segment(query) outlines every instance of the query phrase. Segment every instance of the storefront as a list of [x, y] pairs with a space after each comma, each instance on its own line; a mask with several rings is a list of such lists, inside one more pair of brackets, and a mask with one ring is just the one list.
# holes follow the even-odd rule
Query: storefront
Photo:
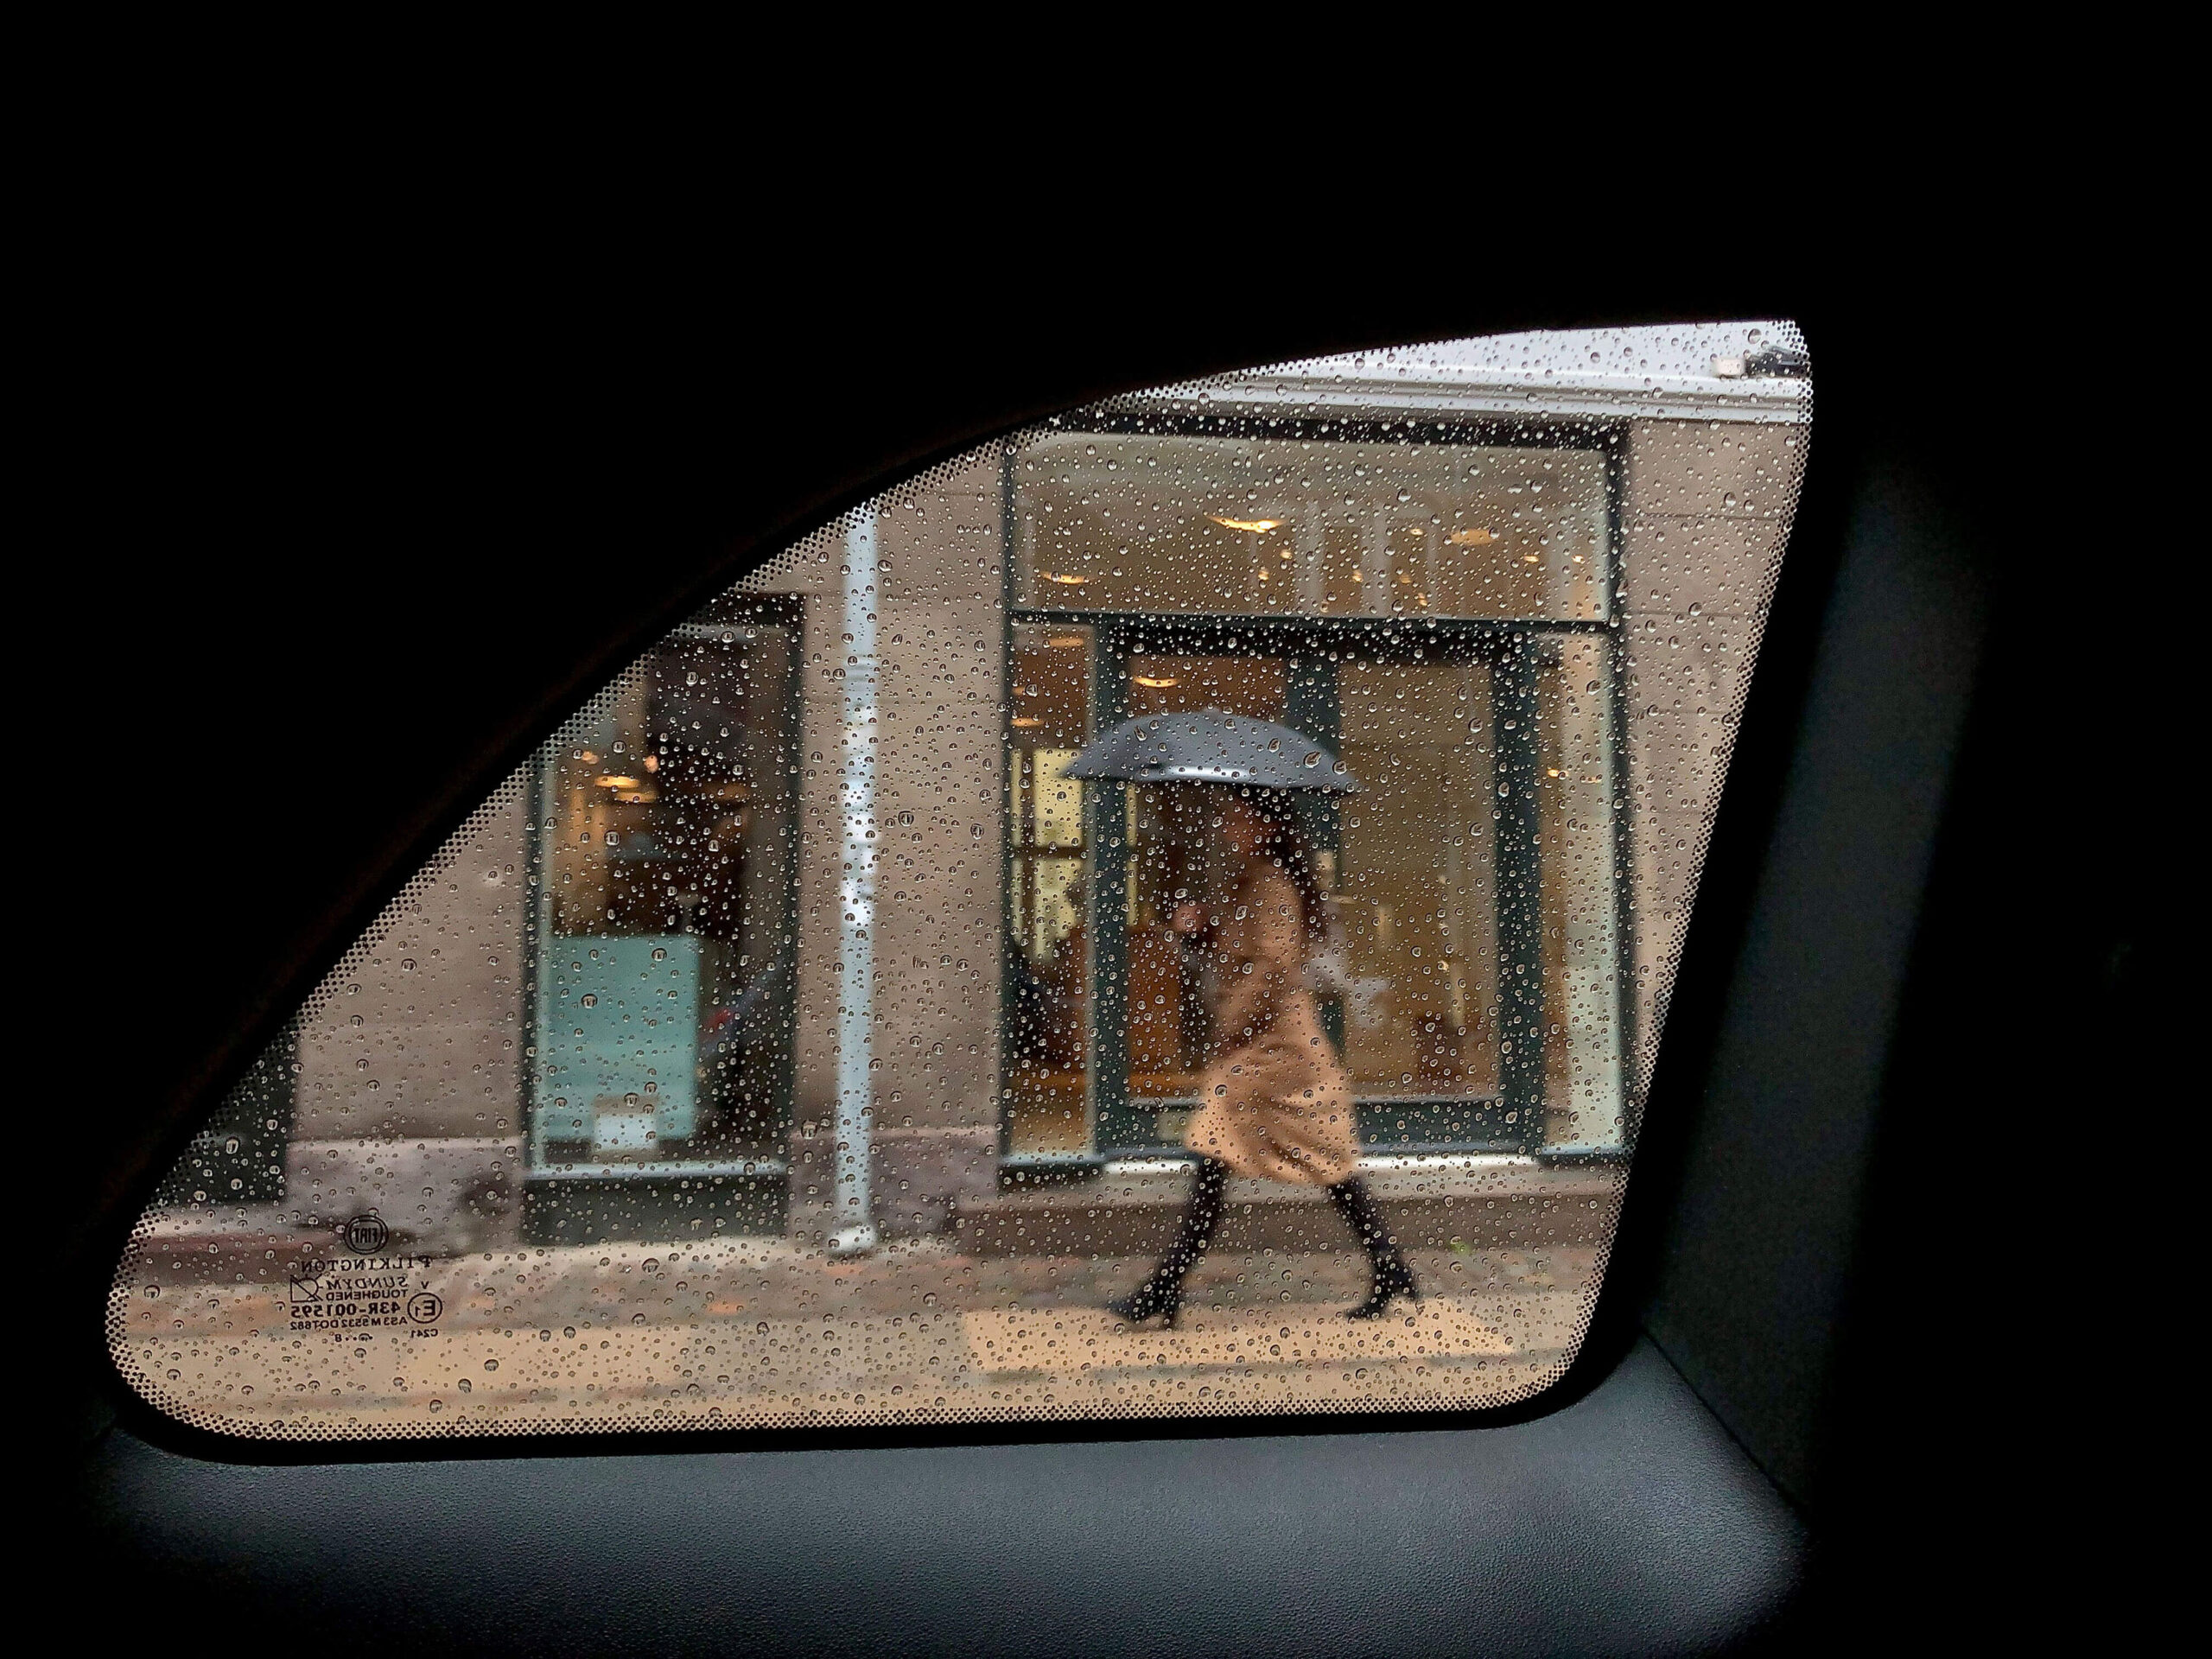
[[565, 727], [407, 893], [297, 1024], [293, 1046], [194, 1147], [192, 1192], [310, 1218], [383, 1204], [396, 1230], [436, 1249], [766, 1233], [800, 1241], [944, 1233], [1014, 1183], [1083, 1183], [1172, 1162], [1206, 1037], [1204, 976], [1167, 921], [1178, 903], [1209, 895], [1206, 827], [1187, 793], [1067, 779], [1074, 753], [1118, 720], [1212, 708], [1286, 723], [1349, 769], [1363, 792], [1307, 809], [1334, 944], [1318, 984], [1355, 1082], [1362, 1138], [1379, 1168], [1606, 1160], [1626, 1147], [1664, 1012], [1655, 988], [1679, 941], [1727, 732], [1797, 474], [1802, 383], [1717, 372], [1688, 335], [1658, 373], [1643, 342], [1534, 369], [1478, 359], [1419, 377], [1348, 363], [1125, 401], [955, 461], [790, 550], [669, 636]]
[[[544, 1055], [532, 1111], [533, 1231], [784, 1228], [824, 1238], [862, 1202], [887, 1236], [938, 1230], [1010, 1180], [1072, 1179], [1176, 1152], [1206, 1039], [1203, 977], [1166, 919], [1178, 900], [1205, 893], [1205, 832], [1188, 791], [1077, 783], [1064, 770], [1089, 738], [1125, 717], [1211, 708], [1285, 722], [1351, 772], [1363, 792], [1308, 809], [1336, 944], [1323, 1014], [1354, 1075], [1363, 1141], [1380, 1158], [1609, 1157], [1623, 1147], [1637, 1020], [1630, 753], [1624, 732], [1624, 505], [1637, 435], [1632, 423], [1582, 416], [1382, 422], [1125, 410], [1054, 428], [927, 481], [870, 521], [866, 568], [846, 532], [801, 548], [636, 670], [546, 771], [546, 938], [563, 942], [537, 990]], [[743, 828], [667, 768], [677, 678], [721, 741], [696, 775], [754, 810]], [[873, 573], [874, 652], [856, 655], [851, 584]], [[866, 756], [870, 825], [855, 844], [843, 806]], [[741, 1010], [790, 1038], [729, 1054]], [[857, 1108], [846, 1046], [866, 1045]], [[855, 899], [855, 846], [872, 886]]]
[[1009, 964], [1038, 1032], [1009, 1056], [1005, 1154], [1014, 1163], [1095, 1160], [1161, 1151], [1177, 1144], [1206, 1038], [1203, 989], [1194, 957], [1167, 925], [1177, 900], [1205, 895], [1205, 798], [1188, 790], [1075, 784], [1061, 771], [1089, 737], [1125, 718], [1211, 708], [1288, 724], [1351, 772], [1364, 792], [1307, 810], [1338, 946], [1323, 1014], [1353, 1071], [1364, 1143], [1395, 1153], [1533, 1152], [1596, 1122], [1618, 1135], [1623, 1069], [1624, 820], [1613, 619], [1621, 435], [1617, 425], [1551, 423], [1539, 428], [1128, 416], [1024, 444], [1010, 469], [1009, 913], [1019, 950]]

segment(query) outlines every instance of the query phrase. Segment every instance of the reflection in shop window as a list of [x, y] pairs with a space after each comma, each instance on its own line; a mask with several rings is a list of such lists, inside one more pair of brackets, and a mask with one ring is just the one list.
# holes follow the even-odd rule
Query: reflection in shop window
[[[303, 1438], [1485, 1406], [1529, 1396], [1571, 1360], [1595, 1298], [1703, 847], [1802, 467], [1809, 393], [1789, 331], [1765, 323], [1522, 336], [1295, 365], [1116, 400], [993, 444], [894, 489], [737, 585], [629, 665], [488, 801], [346, 957], [169, 1172], [118, 1271], [110, 1330], [118, 1365], [162, 1410], [226, 1433]], [[1142, 1297], [1204, 1205], [1187, 1137], [1280, 1016], [1341, 1068], [1347, 1184], [1226, 1178], [1208, 1248], [1181, 1268], [1176, 1324]], [[1332, 787], [1284, 795], [1274, 853], [1311, 876], [1291, 975], [1229, 952], [1256, 880], [1224, 783], [1070, 770], [1129, 721], [1156, 732], [1205, 720], [1281, 728]], [[1222, 1023], [1248, 968], [1283, 980], [1255, 1031]], [[1351, 1211], [1379, 1217], [1402, 1279], [1343, 1224]]]

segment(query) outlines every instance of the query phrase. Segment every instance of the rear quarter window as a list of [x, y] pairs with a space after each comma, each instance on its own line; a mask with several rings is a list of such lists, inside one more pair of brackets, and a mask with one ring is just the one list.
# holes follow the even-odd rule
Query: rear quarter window
[[393, 901], [231, 1093], [161, 1185], [116, 1268], [109, 1325], [114, 1363], [153, 1406], [196, 1427], [274, 1440], [1470, 1408], [1530, 1397], [1572, 1362], [1599, 1294], [1696, 880], [1807, 457], [1811, 386], [1796, 330], [1773, 322], [1517, 335], [1278, 365], [1079, 410], [932, 469], [807, 538], [699, 611], [576, 711]]

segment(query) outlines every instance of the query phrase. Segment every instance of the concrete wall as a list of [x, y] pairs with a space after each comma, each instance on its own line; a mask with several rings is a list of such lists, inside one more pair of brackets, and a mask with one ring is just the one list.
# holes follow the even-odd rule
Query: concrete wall
[[[1002, 882], [1005, 645], [1000, 459], [994, 452], [894, 500], [879, 512], [878, 543], [882, 588], [878, 626], [877, 822], [884, 851], [876, 873], [874, 1060], [877, 1224], [893, 1236], [943, 1228], [957, 1199], [995, 1187]], [[803, 1236], [820, 1231], [826, 1216], [836, 1094], [842, 826], [837, 806], [846, 655], [842, 641], [843, 542], [841, 536], [811, 539], [790, 563], [748, 582], [749, 589], [804, 596], [804, 713], [792, 1228]]]
[[1624, 639], [1632, 820], [1636, 988], [1630, 1109], [1639, 1112], [1663, 1024], [1664, 996], [1685, 931], [1738, 707], [1755, 659], [1756, 635], [1795, 503], [1805, 429], [1780, 423], [1637, 421], [1631, 428], [1624, 505]]
[[327, 999], [306, 1011], [299, 1028], [296, 1120], [287, 1159], [286, 1206], [308, 1225], [375, 1209], [403, 1239], [434, 1240], [457, 1248], [488, 1248], [512, 1239], [522, 1154], [520, 1113], [528, 1039], [524, 1015], [524, 926], [531, 901], [525, 792], [516, 782], [502, 791], [441, 867], [425, 873], [397, 903], [382, 931], [372, 935], [334, 976]]

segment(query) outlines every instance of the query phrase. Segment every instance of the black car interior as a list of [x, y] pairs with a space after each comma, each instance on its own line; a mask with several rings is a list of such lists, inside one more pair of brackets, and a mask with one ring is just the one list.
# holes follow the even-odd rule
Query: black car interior
[[[129, 772], [132, 807], [86, 815], [84, 861], [107, 872], [97, 932], [140, 941], [99, 995], [104, 1082], [62, 1181], [62, 1273], [37, 1323], [67, 1408], [29, 1515], [99, 1650], [348, 1653], [1592, 1653], [1794, 1651], [2030, 1634], [2035, 1565], [2081, 1517], [2061, 1492], [2091, 1451], [2031, 1431], [2070, 1394], [2126, 1385], [2075, 1368], [2058, 1222], [2108, 1200], [2053, 1194], [2054, 1126], [2081, 1116], [2137, 1011], [2139, 870], [2088, 826], [2127, 809], [2097, 803], [2082, 664], [2099, 649], [2063, 599], [2088, 579], [2056, 568], [2049, 440], [2020, 411], [2037, 385], [2014, 313], [1931, 272], [1872, 285], [1803, 270], [1712, 281], [1414, 282], [1290, 296], [1222, 281], [1182, 294], [969, 303], [925, 283], [878, 305], [766, 276], [734, 313], [664, 295], [632, 323], [484, 291], [343, 314], [304, 300], [229, 310], [223, 331], [151, 328], [118, 447], [138, 482], [105, 561], [111, 626], [78, 640], [102, 696], [132, 711], [76, 730], [80, 778]], [[480, 797], [613, 671], [734, 576], [887, 484], [1001, 431], [1116, 391], [1325, 352], [1518, 329], [1745, 316], [1796, 319], [1816, 368], [1806, 486], [1704, 875], [1595, 1327], [1567, 1378], [1529, 1403], [1471, 1415], [315, 1446], [232, 1442], [162, 1420], [119, 1382], [102, 1331], [107, 1278], [131, 1224], [194, 1127], [365, 923]]]

